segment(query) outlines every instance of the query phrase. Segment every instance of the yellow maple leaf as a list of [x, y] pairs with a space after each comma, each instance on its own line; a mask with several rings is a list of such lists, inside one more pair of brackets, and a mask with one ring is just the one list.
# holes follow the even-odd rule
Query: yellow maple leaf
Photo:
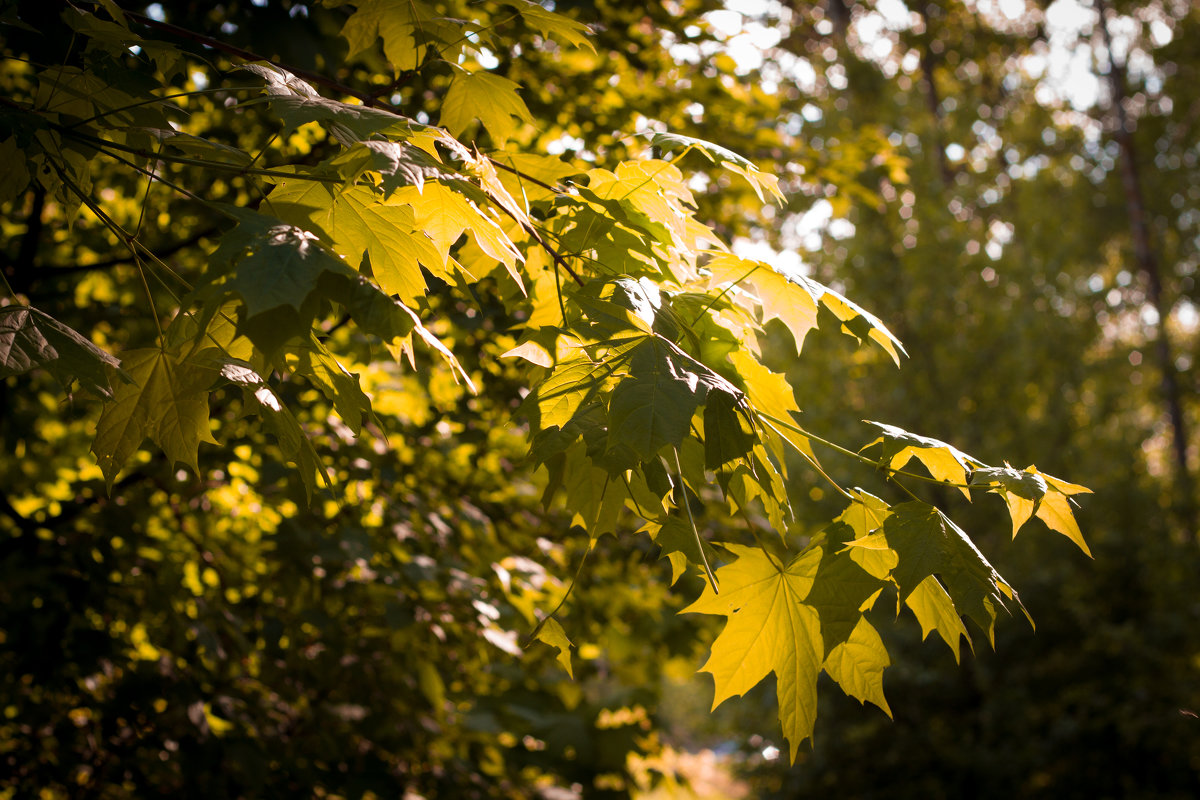
[[1026, 471], [1039, 476], [1044, 479], [1047, 485], [1047, 491], [1038, 504], [1035, 515], [1051, 529], [1064, 535], [1077, 545], [1084, 553], [1091, 557], [1090, 550], [1075, 519], [1071, 509], [1069, 497], [1075, 494], [1092, 493], [1085, 487], [1070, 483], [1041, 472], [1032, 464]]
[[494, 144], [500, 148], [517, 130], [520, 123], [530, 123], [534, 120], [529, 110], [518, 94], [519, 84], [501, 76], [482, 70], [473, 72], [459, 71], [450, 84], [441, 111], [441, 125], [456, 136], [460, 135], [474, 119], [478, 119], [491, 137]]
[[713, 709], [729, 697], [743, 695], [773, 671], [776, 676], [780, 718], [793, 760], [800, 743], [812, 735], [817, 705], [816, 682], [823, 660], [823, 648], [817, 611], [802, 602], [812, 588], [822, 553], [819, 549], [809, 550], [781, 570], [760, 550], [739, 545], [726, 546], [738, 559], [718, 571], [720, 595], [707, 585], [702, 596], [682, 612], [727, 615], [727, 624], [712, 646], [712, 654], [701, 670], [713, 674], [715, 686]]

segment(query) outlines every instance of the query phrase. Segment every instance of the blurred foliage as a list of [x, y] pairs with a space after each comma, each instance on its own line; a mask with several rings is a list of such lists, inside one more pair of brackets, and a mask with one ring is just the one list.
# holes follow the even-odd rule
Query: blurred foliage
[[[404, 361], [380, 360], [375, 334], [335, 316], [321, 323], [321, 343], [370, 399], [369, 411], [347, 385], [303, 374], [304, 348], [258, 367], [310, 446], [267, 424], [269, 406], [247, 384], [216, 379], [194, 471], [158, 449], [137, 449], [125, 471], [104, 473], [90, 452], [102, 408], [75, 388], [123, 392], [121, 374], [91, 365], [87, 374], [29, 372], [0, 382], [0, 638], [0, 791], [11, 797], [240, 796], [616, 797], [681, 781], [662, 744], [736, 752], [753, 796], [1187, 796], [1197, 782], [1195, 602], [1195, 533], [1177, 516], [1143, 285], [1134, 266], [1109, 112], [1037, 95], [1049, 81], [1021, 71], [1020, 56], [1047, 51], [1046, 8], [1012, 19], [958, 3], [907, 9], [907, 21], [868, 35], [877, 3], [768, 4], [762, 20], [737, 14], [764, 61], [739, 60], [719, 2], [557, 2], [557, 13], [592, 25], [581, 47], [578, 28], [539, 29], [523, 4], [477, 3], [467, 15], [481, 25], [457, 62], [442, 52], [407, 64], [369, 31], [347, 52], [344, 5], [234, 2], [137, 5], [163, 46], [116, 58], [84, 38], [121, 43], [121, 31], [83, 25], [63, 3], [0, 2], [2, 111], [10, 111], [46, 69], [80, 69], [130, 93], [123, 124], [164, 129], [150, 145], [157, 180], [79, 146], [62, 163], [91, 163], [92, 210], [50, 190], [19, 191], [46, 163], [28, 163], [0, 128], [0, 157], [18, 166], [0, 180], [3, 271], [12, 294], [117, 356], [161, 339], [152, 309], [178, 308], [189, 287], [173, 277], [203, 275], [228, 223], [212, 202], [316, 222], [300, 203], [274, 210], [261, 196], [288, 188], [287, 176], [250, 173], [329, 163], [342, 142], [260, 94], [262, 81], [232, 66], [255, 56], [348, 88], [452, 132], [553, 185], [565, 161], [514, 160], [546, 152], [586, 170], [680, 152], [633, 131], [671, 132], [719, 143], [779, 180], [781, 207], [698, 146], [682, 154], [698, 220], [757, 259], [800, 253], [807, 273], [874, 311], [910, 356], [898, 373], [882, 348], [855, 348], [833, 294], [811, 310], [820, 329], [788, 332], [788, 313], [769, 323], [761, 360], [794, 386], [805, 430], [835, 442], [870, 442], [869, 418], [928, 433], [994, 462], [1032, 463], [1097, 489], [1079, 515], [1096, 561], [1086, 563], [1063, 537], [1022, 537], [1016, 544], [997, 498], [964, 504], [948, 486], [914, 487], [922, 499], [946, 508], [1017, 585], [1039, 628], [998, 625], [995, 656], [975, 626], [959, 667], [921, 641], [924, 622], [893, 623], [894, 590], [868, 615], [893, 657], [884, 682], [894, 722], [821, 683], [818, 733], [787, 771], [769, 682], [709, 715], [706, 683], [692, 675], [717, 635], [714, 618], [676, 614], [706, 586], [695, 552], [661, 546], [623, 521], [603, 537], [569, 505], [542, 503], [548, 474], [529, 471], [527, 430], [510, 423], [531, 385], [527, 363], [505, 357], [540, 311], [519, 308], [514, 273], [493, 263], [472, 282], [423, 262], [420, 321], [453, 355], [409, 344]], [[1186, 3], [1115, 3], [1156, 68], [1130, 77], [1146, 191], [1167, 280], [1180, 376], [1194, 417], [1196, 178], [1195, 59], [1185, 44], [1200, 22]], [[790, 539], [803, 547], [846, 505], [797, 453], [789, 454]], [[518, 84], [528, 114], [446, 117], [442, 105], [480, 71]], [[728, 541], [768, 523], [769, 512], [734, 515], [714, 487], [684, 475], [705, 538]], [[823, 466], [840, 486], [879, 485], [879, 467], [821, 453]], [[530, 635], [565, 600], [561, 627], [574, 653], [533, 642]], [[164, 80], [183, 92], [166, 104], [135, 106], [136, 82], [147, 93]], [[132, 232], [161, 267], [130, 255], [104, 216]], [[532, 183], [506, 182], [515, 197], [563, 212]], [[553, 296], [552, 267], [537, 277], [520, 267], [531, 296]], [[88, 96], [73, 96], [54, 112], [88, 118]], [[242, 329], [267, 342], [286, 320]], [[478, 235], [453, 255], [482, 263]], [[696, 357], [727, 364], [715, 339]], [[172, 127], [205, 135], [204, 145], [164, 133]], [[190, 157], [232, 165], [198, 173]], [[203, 37], [252, 52], [237, 59]], [[315, 480], [318, 462], [332, 468], [327, 489]], [[887, 503], [911, 499], [885, 485]]]

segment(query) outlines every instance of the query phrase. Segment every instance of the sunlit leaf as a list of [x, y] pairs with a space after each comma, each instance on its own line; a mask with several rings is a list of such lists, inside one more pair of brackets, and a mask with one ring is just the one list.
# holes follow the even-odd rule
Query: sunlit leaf
[[217, 373], [209, 367], [179, 361], [177, 355], [155, 348], [126, 352], [123, 367], [133, 382], [117, 387], [112, 398], [103, 408], [92, 447], [110, 490], [118, 474], [147, 437], [161, 448], [171, 463], [183, 463], [198, 472], [198, 446], [202, 443], [217, 444], [209, 429], [208, 390]]
[[713, 675], [715, 687], [713, 708], [730, 697], [743, 695], [771, 673], [775, 674], [780, 719], [793, 761], [801, 742], [812, 735], [817, 705], [816, 680], [824, 658], [817, 610], [803, 602], [811, 589], [822, 551], [810, 550], [793, 559], [783, 570], [760, 550], [740, 545], [727, 546], [737, 559], [717, 571], [720, 595], [707, 584], [701, 597], [681, 612], [723, 615], [729, 619], [712, 646], [712, 654], [701, 670]]
[[532, 122], [532, 116], [518, 93], [520, 86], [511, 80], [484, 70], [472, 72], [457, 71], [443, 102], [440, 121], [442, 125], [455, 136], [461, 135], [473, 120], [479, 120], [490, 136], [495, 146], [500, 147], [516, 132], [520, 124]]
[[558, 650], [557, 660], [567, 672], [568, 676], [573, 678], [572, 660], [570, 652], [572, 645], [561, 624], [553, 618], [547, 618], [540, 625], [534, 638]]

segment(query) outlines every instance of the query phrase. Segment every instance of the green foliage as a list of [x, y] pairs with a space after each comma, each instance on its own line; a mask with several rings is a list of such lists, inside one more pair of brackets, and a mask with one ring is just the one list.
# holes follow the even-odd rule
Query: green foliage
[[[6, 28], [0, 149], [28, 166], [0, 182], [6, 227], [21, 244], [5, 267], [6, 305], [0, 309], [0, 375], [17, 411], [5, 424], [4, 532], [14, 574], [45, 561], [49, 566], [5, 592], [37, 617], [5, 631], [8, 698], [17, 718], [78, 707], [47, 747], [90, 754], [69, 780], [106, 791], [182, 791], [196, 771], [227, 765], [196, 783], [196, 792], [261, 795], [267, 775], [284, 771], [296, 793], [523, 795], [527, 786], [587, 783], [589, 792], [627, 791], [648, 780], [629, 755], [657, 752], [637, 694], [605, 683], [609, 669], [633, 687], [662, 675], [628, 654], [639, 643], [692, 657], [697, 637], [645, 554], [667, 558], [671, 580], [706, 584], [685, 611], [727, 617], [703, 669], [715, 678], [715, 706], [774, 675], [779, 717], [792, 761], [815, 728], [819, 673], [891, 715], [882, 676], [893, 660], [869, 613], [880, 598], [896, 597], [958, 654], [966, 615], [993, 641], [996, 617], [1017, 595], [947, 513], [913, 493], [914, 481], [1003, 497], [1015, 534], [1033, 515], [1087, 552], [1070, 499], [1088, 490], [1037, 471], [990, 466], [948, 444], [889, 425], [860, 451], [799, 426], [798, 381], [771, 361], [780, 322], [804, 361], [833, 346], [822, 328], [877, 347], [844, 360], [899, 363], [906, 350], [881, 319], [815, 278], [735, 255], [707, 210], [744, 190], [754, 214], [789, 197], [778, 176], [724, 145], [665, 130], [626, 127], [609, 157], [565, 160], [539, 152], [539, 127], [570, 131], [523, 92], [520, 54], [541, 48], [559, 53], [562, 81], [597, 52], [584, 23], [526, 1], [501, 7], [367, 0], [299, 6], [298, 33], [338, 29], [347, 55], [315, 72], [280, 57], [256, 59], [215, 37], [186, 37], [111, 3], [67, 9], [36, 36], [18, 24]], [[18, 793], [51, 781], [53, 758], [37, 759], [19, 722], [0, 731], [0, 744], [31, 764], [1, 788]], [[867, 466], [907, 498], [889, 503], [835, 477], [815, 449]], [[788, 488], [815, 479], [849, 503], [831, 523], [809, 524]], [[44, 683], [33, 647], [66, 635], [70, 667]], [[104, 401], [58, 410], [39, 369]], [[505, 75], [482, 66], [493, 51], [514, 64]], [[684, 158], [695, 150], [711, 172], [685, 173]], [[168, 4], [169, 23], [198, 22]], [[904, 469], [916, 457], [930, 477]]]

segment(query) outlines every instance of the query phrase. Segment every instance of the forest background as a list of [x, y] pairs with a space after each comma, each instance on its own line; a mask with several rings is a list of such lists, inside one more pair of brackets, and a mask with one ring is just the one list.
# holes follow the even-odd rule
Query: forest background
[[[675, 789], [686, 754], [712, 751], [754, 797], [1192, 797], [1200, 783], [1200, 614], [1195, 497], [1200, 210], [1200, 12], [1188, 0], [900, 3], [556, 2], [544, 18], [531, 3], [413, 4], [399, 35], [388, 3], [112, 3], [0, 2], [0, 187], [5, 356], [0, 411], [0, 797], [124, 797], [166, 792], [179, 796], [627, 796]], [[911, 613], [870, 612], [892, 662], [882, 681], [891, 718], [821, 679], [816, 733], [789, 759], [770, 680], [710, 713], [709, 677], [695, 674], [720, 631], [719, 617], [677, 613], [702, 595], [707, 548], [681, 544], [690, 529], [636, 530], [624, 522], [602, 537], [559, 500], [542, 506], [548, 471], [529, 469], [526, 422], [511, 421], [530, 385], [512, 350], [528, 344], [510, 312], [516, 280], [553, 297], [557, 263], [538, 281], [479, 231], [447, 241], [459, 262], [492, 261], [476, 284], [423, 265], [421, 288], [407, 286], [426, 341], [383, 360], [336, 314], [320, 330], [342, 369], [317, 345], [280, 354], [271, 386], [233, 370], [201, 375], [214, 427], [173, 448], [151, 409], [143, 423], [157, 447], [94, 451], [105, 398], [126, 385], [100, 353], [118, 357], [143, 388], [150, 383], [128, 352], [173, 335], [153, 310], [178, 307], [182, 277], [238, 255], [219, 243], [231, 224], [203, 203], [259, 208], [262, 182], [288, 190], [287, 166], [336, 160], [345, 107], [314, 123], [261, 98], [287, 81], [263, 63], [290, 70], [329, 99], [389, 107], [450, 133], [543, 179], [511, 192], [532, 204], [568, 176], [641, 158], [678, 159], [700, 220], [743, 256], [831, 285], [882, 323], [851, 328], [867, 340], [904, 343], [902, 362], [837, 330], [867, 320], [826, 301], [806, 338], [764, 312], [761, 363], [788, 378], [804, 429], [860, 447], [879, 434], [860, 421], [879, 420], [941, 440], [994, 464], [1031, 465], [1092, 489], [1075, 510], [1092, 559], [1064, 536], [1020, 535], [994, 498], [967, 503], [952, 486], [921, 486], [921, 497], [946, 509], [1018, 590], [1037, 626], [1002, 617], [992, 647], [973, 621], [957, 659]], [[82, 145], [67, 150], [56, 178], [27, 119], [32, 108], [70, 126], [97, 113], [120, 105], [126, 125], [160, 133], [107, 160]], [[816, 535], [846, 504], [821, 473], [796, 461], [786, 486], [796, 536]], [[706, 544], [747, 523], [681, 471], [674, 509], [686, 506]], [[838, 486], [871, 486], [893, 504], [905, 500], [879, 467], [824, 452], [820, 462]], [[13, 349], [36, 325], [69, 361], [18, 362]], [[460, 48], [458, 61], [419, 54], [416, 31]], [[345, 32], [352, 7], [389, 9], [366, 30]], [[492, 75], [465, 101], [453, 80], [469, 70]], [[644, 252], [645, 236], [612, 235], [612, 252]], [[91, 346], [23, 311], [29, 306], [84, 336]], [[556, 609], [564, 641], [537, 622]], [[276, 321], [238, 331], [266, 342]], [[443, 167], [409, 163], [418, 184]], [[138, 232], [133, 250], [108, 223]], [[624, 216], [625, 231], [658, 229]]]

